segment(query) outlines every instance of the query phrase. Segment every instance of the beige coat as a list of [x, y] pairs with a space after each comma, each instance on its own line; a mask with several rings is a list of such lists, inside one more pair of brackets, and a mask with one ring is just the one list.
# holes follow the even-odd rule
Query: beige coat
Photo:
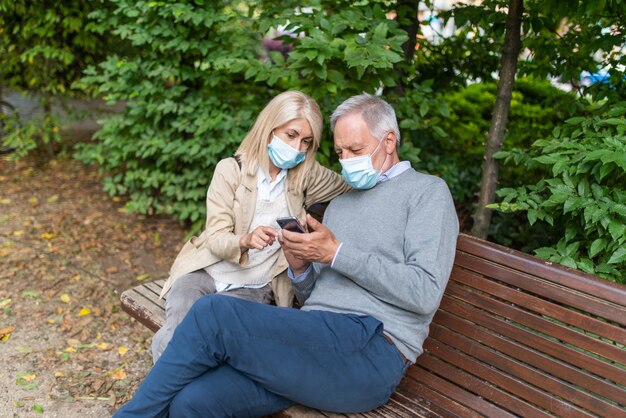
[[[162, 288], [161, 297], [166, 294], [175, 280], [188, 273], [205, 268], [221, 260], [227, 260], [245, 265], [248, 259], [247, 251], [242, 254], [239, 245], [239, 239], [249, 231], [255, 209], [257, 196], [257, 176], [242, 172], [234, 157], [219, 161], [215, 169], [214, 175], [207, 193], [207, 220], [205, 230], [197, 237], [193, 237], [185, 244], [172, 265], [168, 279]], [[316, 202], [326, 202], [350, 189], [340, 175], [322, 166], [316, 162], [306, 177], [305, 192], [297, 189], [289, 172], [286, 178], [286, 197], [289, 213], [302, 219], [306, 213], [305, 208]], [[288, 264], [281, 250], [271, 283], [277, 306], [291, 306], [293, 299], [293, 291], [286, 271]]]

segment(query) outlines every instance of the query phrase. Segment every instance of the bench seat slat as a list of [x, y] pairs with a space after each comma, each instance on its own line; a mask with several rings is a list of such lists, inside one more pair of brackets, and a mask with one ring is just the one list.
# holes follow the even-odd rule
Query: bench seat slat
[[423, 382], [425, 380], [430, 381], [431, 372], [414, 365], [411, 369], [415, 369], [420, 376], [420, 380], [415, 380], [411, 376], [407, 375], [400, 384], [393, 396], [403, 396], [403, 402], [419, 403], [423, 407], [431, 411], [431, 415], [446, 417], [461, 418], [478, 418], [484, 416], [474, 410], [453, 400], [449, 397], [434, 390]]
[[619, 362], [624, 360], [624, 350], [614, 345], [584, 334], [569, 327], [564, 326], [554, 321], [532, 313], [520, 308], [494, 299], [486, 295], [468, 290], [453, 280], [448, 286], [448, 294], [482, 309], [515, 322], [520, 325], [556, 338], [566, 343], [589, 351], [612, 361]]
[[553, 283], [557, 283], [567, 288], [574, 289], [590, 295], [594, 295], [598, 298], [612, 302], [623, 307], [626, 299], [626, 287], [606, 280], [601, 280], [594, 276], [553, 263], [545, 261], [527, 254], [464, 234], [460, 234], [457, 243], [457, 251], [461, 253], [468, 253], [483, 259], [539, 277]]
[[471, 322], [489, 329], [502, 336], [540, 351], [554, 358], [590, 372], [621, 385], [626, 385], [626, 374], [624, 370], [612, 364], [578, 350], [565, 346], [560, 341], [530, 331], [522, 327], [512, 326], [511, 322], [495, 316], [473, 306], [446, 295], [443, 300], [440, 311], [436, 316], [434, 322], [440, 323], [439, 316], [447, 312], [461, 318], [471, 318]]
[[[483, 396], [468, 384], [469, 381], [477, 383], [477, 386], [481, 386], [479, 380], [461, 371], [457, 368], [453, 368], [429, 354], [422, 354], [417, 363], [421, 369], [425, 370], [429, 373], [423, 374], [427, 380], [430, 387], [454, 401], [471, 409], [482, 415], [498, 417], [511, 417], [516, 416], [497, 404], [491, 403], [488, 398]], [[464, 382], [464, 388], [455, 384], [456, 380], [447, 378], [450, 374], [455, 374], [455, 378], [466, 379], [470, 380], [460, 380]], [[407, 371], [408, 376], [414, 379], [418, 379], [417, 373], [419, 368], [412, 368]], [[490, 386], [487, 390], [493, 390]]]
[[[468, 279], [475, 278], [474, 282], [493, 283], [484, 280], [483, 276], [494, 277], [498, 280], [513, 286], [512, 290], [522, 290], [527, 293], [536, 295], [564, 305], [597, 315], [612, 321], [617, 321], [624, 316], [624, 308], [613, 303], [599, 298], [592, 294], [586, 294], [576, 290], [570, 289], [534, 276], [483, 260], [467, 254], [459, 253], [455, 261], [457, 270], [453, 274], [456, 279], [464, 278]], [[621, 343], [626, 344], [626, 330], [620, 335]], [[513, 298], [518, 302], [522, 302], [515, 294]], [[586, 319], [592, 319], [587, 316], [581, 315]]]
[[159, 323], [159, 318], [164, 318], [163, 307], [155, 304], [153, 300], [143, 294], [139, 289], [135, 288], [125, 292], [121, 295], [122, 309], [127, 312], [152, 331], [155, 332], [163, 325]]
[[[626, 390], [603, 378], [599, 378], [581, 369], [555, 359], [546, 355], [532, 346], [527, 346], [511, 340], [491, 331], [478, 326], [464, 319], [443, 311], [438, 314], [437, 324], [466, 338], [474, 340], [479, 344], [494, 349], [508, 357], [525, 363], [536, 369], [542, 370], [559, 379], [569, 382], [586, 391], [596, 393], [615, 401], [626, 398]], [[474, 345], [470, 345], [472, 353], [467, 353], [475, 356]], [[457, 349], [465, 352], [462, 346], [453, 346]], [[443, 340], [435, 334], [432, 338]]]

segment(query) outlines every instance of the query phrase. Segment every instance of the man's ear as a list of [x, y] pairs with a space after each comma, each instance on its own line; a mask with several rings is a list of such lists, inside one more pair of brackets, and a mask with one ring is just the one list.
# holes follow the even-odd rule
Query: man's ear
[[388, 132], [384, 139], [385, 143], [382, 145], [386, 148], [385, 149], [388, 154], [392, 153], [396, 148], [397, 138], [395, 132], [391, 131], [389, 132]]

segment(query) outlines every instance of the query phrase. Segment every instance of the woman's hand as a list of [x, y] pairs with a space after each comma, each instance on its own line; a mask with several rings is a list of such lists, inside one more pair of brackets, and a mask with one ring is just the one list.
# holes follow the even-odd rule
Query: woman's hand
[[239, 241], [239, 245], [242, 253], [249, 249], [256, 249], [261, 250], [266, 247], [273, 244], [278, 236], [278, 232], [272, 228], [268, 226], [259, 226], [251, 232], [242, 236]]

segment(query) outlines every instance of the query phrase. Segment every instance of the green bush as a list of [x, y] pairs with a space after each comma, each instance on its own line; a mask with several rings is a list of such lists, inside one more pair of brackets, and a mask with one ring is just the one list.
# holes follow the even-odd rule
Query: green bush
[[[110, 195], [130, 195], [128, 208], [137, 213], [172, 213], [178, 220], [194, 223], [194, 230], [201, 227], [205, 214], [204, 199], [214, 166], [220, 159], [232, 154], [262, 108], [275, 94], [288, 89], [303, 90], [318, 101], [327, 120], [334, 107], [349, 96], [366, 91], [371, 93], [395, 85], [397, 75], [394, 65], [403, 59], [402, 45], [408, 35], [386, 16], [393, 4], [378, 2], [322, 1], [312, 4], [308, 10], [267, 1], [241, 3], [226, 1], [200, 2], [189, 0], [176, 2], [112, 0], [113, 10], [94, 13], [94, 17], [113, 34], [130, 42], [138, 53], [127, 56], [112, 56], [96, 67], [91, 67], [84, 81], [108, 101], [124, 100], [125, 109], [122, 114], [102, 121], [103, 127], [97, 134], [95, 142], [79, 146], [77, 156], [85, 162], [98, 164], [106, 175], [105, 188]], [[268, 61], [261, 49], [261, 39], [279, 24], [285, 24], [301, 35], [284, 40], [293, 43], [293, 50], [286, 58], [276, 51]], [[413, 82], [407, 89], [407, 97], [400, 99], [405, 115], [422, 106], [422, 101], [436, 101], [427, 94], [428, 86]], [[324, 165], [336, 163], [328, 129], [317, 156]], [[404, 153], [416, 161], [419, 150], [408, 141], [403, 148]], [[438, 106], [421, 107], [424, 125]]]
[[0, 54], [2, 61], [0, 68], [0, 87], [7, 87], [38, 96], [45, 115], [40, 119], [33, 118], [22, 120], [20, 124], [14, 122], [6, 129], [8, 133], [2, 141], [16, 150], [11, 157], [18, 158], [37, 150], [52, 153], [54, 143], [60, 142], [58, 117], [52, 113], [53, 98], [85, 96], [86, 91], [77, 85], [86, 67], [103, 59], [110, 50], [123, 48], [121, 44], [97, 33], [98, 29], [88, 18], [89, 13], [99, 8], [107, 8], [103, 0], [89, 1], [72, 0], [63, 2], [44, 0], [0, 0]]
[[[433, 129], [425, 133], [422, 149], [423, 168], [430, 172], [439, 173], [448, 183], [455, 199], [458, 203], [472, 201], [480, 186], [480, 168], [484, 154], [484, 146], [496, 97], [497, 86], [493, 83], [471, 84], [457, 91], [444, 93], [440, 99], [448, 105], [449, 114], [432, 120]], [[503, 147], [508, 150], [518, 147], [527, 148], [537, 139], [545, 136], [556, 126], [572, 114], [579, 107], [574, 96], [558, 89], [545, 80], [521, 79], [515, 83], [508, 125]], [[529, 173], [501, 166], [500, 183], [511, 185], [520, 184], [528, 179]]]
[[492, 206], [503, 212], [525, 211], [530, 226], [542, 225], [554, 226], [559, 237], [548, 246], [535, 249], [535, 253], [542, 258], [552, 261], [615, 281], [626, 283], [626, 117], [626, 102], [622, 102], [595, 116], [569, 118], [562, 127], [556, 127], [548, 138], [535, 141], [530, 151], [516, 150], [498, 153], [498, 157], [530, 170], [542, 170], [543, 178], [536, 183], [514, 188], [503, 188], [497, 192], [503, 201]]

